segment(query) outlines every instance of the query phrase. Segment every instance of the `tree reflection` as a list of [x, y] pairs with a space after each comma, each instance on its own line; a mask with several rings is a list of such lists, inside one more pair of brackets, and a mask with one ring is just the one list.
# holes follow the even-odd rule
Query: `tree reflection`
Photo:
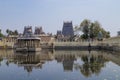
[[[12, 63], [16, 64], [19, 67], [23, 67], [25, 71], [28, 71], [26, 72], [31, 73], [33, 69], [42, 69], [44, 63], [50, 61], [55, 60], [59, 63], [63, 65], [64, 72], [68, 71], [72, 72], [75, 69], [81, 73], [86, 77], [89, 77], [93, 75], [93, 74], [98, 75], [100, 74], [102, 68], [106, 66], [105, 65], [108, 60], [112, 61], [118, 65], [120, 65], [120, 57], [118, 55], [120, 54], [114, 53], [109, 53], [98, 51], [90, 51], [92, 52], [84, 51], [56, 51], [53, 53], [50, 51], [42, 51], [44, 52], [36, 53], [11, 53], [13, 52], [9, 53], [0, 53], [0, 65], [4, 64], [5, 62], [6, 66], [10, 67], [12, 67], [8, 65]], [[6, 61], [3, 61], [4, 60]], [[55, 64], [56, 66], [56, 63]]]
[[80, 69], [80, 71], [84, 76], [88, 77], [92, 75], [93, 74], [94, 74], [98, 75], [100, 72], [103, 66], [104, 68], [105, 66], [105, 62], [108, 61], [104, 56], [105, 55], [100, 54], [98, 55], [88, 54], [90, 55], [85, 55], [81, 56], [81, 59], [84, 63], [81, 65], [77, 64], [75, 65], [75, 69]]
[[31, 66], [24, 66], [24, 71], [25, 69], [28, 73], [32, 72], [33, 67]]
[[9, 65], [9, 61], [7, 59], [6, 64], [8, 67]]
[[2, 59], [4, 58], [0, 57], [0, 65], [1, 67], [1, 62], [4, 60]]
[[[80, 52], [73, 51], [69, 52], [71, 51], [58, 51], [57, 53], [56, 51], [55, 58], [57, 61], [62, 63], [63, 65], [64, 72], [65, 71], [73, 71], [73, 68], [77, 69], [75, 70], [80, 70], [80, 71], [84, 76], [88, 77], [92, 75], [93, 74], [94, 74], [98, 75], [101, 71], [102, 68], [105, 67], [105, 62], [109, 61], [108, 60], [104, 55], [104, 54], [99, 53], [96, 51], [92, 52], [92, 54], [89, 50], [89, 54], [87, 51], [80, 51], [82, 52], [78, 51]], [[82, 62], [83, 60], [83, 64], [79, 64], [75, 63], [75, 60], [79, 59], [80, 58]]]

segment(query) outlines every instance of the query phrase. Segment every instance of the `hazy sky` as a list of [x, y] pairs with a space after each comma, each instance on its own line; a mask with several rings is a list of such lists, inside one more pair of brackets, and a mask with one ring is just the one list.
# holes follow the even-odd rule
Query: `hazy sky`
[[78, 25], [85, 19], [89, 19], [93, 21], [97, 20], [98, 21], [100, 22], [103, 28], [111, 32], [112, 37], [113, 36], [117, 35], [117, 31], [120, 31], [120, 0], [0, 0], [0, 27], [4, 33], [7, 28], [15, 30], [16, 29], [20, 31], [18, 32], [23, 32], [24, 26], [30, 25], [33, 26], [33, 31], [36, 25], [37, 26], [43, 26], [43, 30], [46, 32], [49, 32], [56, 33], [57, 30], [61, 30], [63, 25], [63, 21], [73, 21], [73, 25]]

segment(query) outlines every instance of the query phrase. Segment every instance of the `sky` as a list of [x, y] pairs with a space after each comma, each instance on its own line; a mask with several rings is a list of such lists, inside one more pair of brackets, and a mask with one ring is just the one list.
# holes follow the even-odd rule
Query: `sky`
[[42, 26], [44, 31], [44, 32], [48, 33], [53, 32], [51, 33], [56, 34], [57, 30], [62, 30], [64, 20], [65, 21], [71, 21], [73, 22], [73, 26], [80, 25], [80, 24], [84, 19], [88, 19], [92, 21], [96, 21], [97, 20], [105, 30], [110, 31], [112, 37], [117, 35], [117, 31], [120, 31], [120, 0], [0, 0], [0, 29], [2, 29], [2, 32], [5, 33], [7, 28], [8, 29], [13, 30], [17, 29], [20, 33], [22, 33], [24, 29], [24, 26], [33, 26], [33, 32], [36, 25], [37, 26]]

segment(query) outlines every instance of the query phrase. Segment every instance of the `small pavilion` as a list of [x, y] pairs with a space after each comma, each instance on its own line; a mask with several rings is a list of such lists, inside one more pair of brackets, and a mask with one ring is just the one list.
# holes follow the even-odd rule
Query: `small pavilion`
[[32, 31], [32, 27], [25, 27], [23, 36], [17, 38], [17, 44], [16, 51], [40, 51], [41, 50], [40, 43], [41, 39], [37, 37], [33, 36]]

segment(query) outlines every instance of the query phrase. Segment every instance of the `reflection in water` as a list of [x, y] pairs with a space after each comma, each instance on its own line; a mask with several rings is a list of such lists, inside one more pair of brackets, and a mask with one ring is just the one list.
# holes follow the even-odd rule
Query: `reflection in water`
[[1, 63], [3, 60], [7, 60], [5, 64], [9, 67], [9, 64], [13, 63], [17, 65], [19, 67], [24, 67], [24, 70], [30, 73], [31, 71], [32, 73], [33, 68], [36, 69], [42, 69], [42, 65], [49, 61], [54, 61], [54, 60], [58, 62], [56, 63], [61, 63], [63, 66], [64, 72], [69, 72], [67, 71], [72, 72], [74, 69], [78, 71], [79, 70], [81, 74], [82, 74], [86, 77], [88, 77], [92, 75], [93, 74], [99, 75], [101, 71], [101, 69], [105, 67], [106, 63], [106, 62], [111, 61], [112, 61], [117, 64], [120, 65], [120, 61], [118, 56], [117, 55], [116, 57], [117, 53], [107, 53], [99, 51], [90, 51], [92, 52], [84, 51], [55, 51], [45, 50], [40, 52], [34, 53], [14, 53], [14, 51], [9, 50], [11, 51], [6, 50], [8, 51], [2, 51], [1, 49], [0, 54], [0, 66], [2, 65]]
[[43, 52], [33, 53], [21, 53], [23, 54], [19, 53], [15, 53], [14, 56], [14, 60], [12, 61], [17, 62], [17, 65], [20, 66], [24, 66], [24, 69], [28, 71], [26, 72], [32, 72], [33, 67], [34, 68], [37, 69], [41, 69], [43, 64], [47, 61], [49, 61], [53, 60], [53, 58], [52, 60], [53, 56], [51, 52], [45, 51], [41, 51]]
[[75, 58], [76, 60], [75, 55], [69, 54], [56, 53], [55, 56], [55, 60], [56, 58], [57, 62], [62, 62], [64, 70], [65, 71], [73, 71], [73, 66]]
[[81, 73], [85, 76], [87, 77], [92, 75], [90, 74], [99, 74], [101, 70], [101, 68], [105, 66], [105, 61], [106, 63], [107, 59], [104, 59], [106, 58], [102, 55], [101, 54], [96, 56], [92, 54], [91, 55], [90, 53], [88, 57], [87, 55], [81, 56], [81, 59], [84, 63], [81, 65], [77, 64], [76, 67], [76, 69], [80, 69]]
[[[92, 74], [99, 74], [101, 70], [101, 68], [105, 66], [105, 62], [109, 61], [108, 60], [104, 55], [105, 54], [97, 54], [96, 51], [93, 51], [93, 53], [88, 53], [88, 51], [74, 51], [76, 52], [65, 51], [61, 52], [63, 51], [58, 51], [57, 53], [56, 51], [55, 58], [58, 62], [62, 62], [63, 63], [64, 71], [72, 71], [73, 69], [73, 65], [76, 70], [77, 70], [79, 69], [82, 74], [87, 77], [91, 75]], [[80, 57], [83, 62], [83, 64], [75, 63], [74, 64], [75, 60], [79, 59]]]
[[0, 53], [1, 58], [0, 56], [0, 62], [3, 61], [3, 57], [6, 58], [7, 58], [6, 64], [8, 67], [10, 63], [14, 63], [15, 64], [19, 66], [17, 67], [24, 67], [24, 69], [28, 72], [32, 72], [33, 67], [34, 68], [37, 69], [42, 68], [42, 64], [46, 63], [45, 62], [45, 61], [49, 61], [53, 60], [53, 58], [52, 60], [53, 56], [52, 52], [48, 51], [44, 51], [36, 53], [33, 52], [33, 53], [28, 52], [30, 53], [19, 53], [21, 52], [17, 53], [16, 53], [12, 51], [7, 52], [9, 51], [3, 51], [1, 52]]
[[1, 65], [1, 61], [3, 61], [3, 59], [4, 58], [0, 57], [0, 67]]

